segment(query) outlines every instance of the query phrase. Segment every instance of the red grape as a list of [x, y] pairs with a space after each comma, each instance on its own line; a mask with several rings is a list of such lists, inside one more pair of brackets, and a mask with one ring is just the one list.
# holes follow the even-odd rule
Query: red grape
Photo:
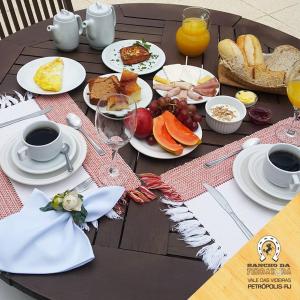
[[197, 113], [193, 115], [192, 118], [194, 122], [199, 122], [199, 124], [202, 120], [202, 116], [199, 114]]
[[188, 128], [192, 129], [191, 128], [193, 122], [191, 118], [192, 117], [188, 117], [184, 122], [184, 126], [185, 124]]
[[150, 135], [146, 140], [149, 145], [153, 145], [157, 144], [157, 142], [154, 137], [153, 135]]
[[198, 123], [194, 121], [193, 121], [191, 125], [191, 127], [189, 127], [192, 131], [196, 131], [198, 128]]
[[194, 105], [188, 105], [188, 111], [191, 113], [196, 113], [197, 111], [197, 107]]

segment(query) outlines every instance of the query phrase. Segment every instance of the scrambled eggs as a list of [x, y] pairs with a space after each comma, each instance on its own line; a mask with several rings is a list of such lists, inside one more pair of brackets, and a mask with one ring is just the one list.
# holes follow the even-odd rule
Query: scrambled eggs
[[34, 80], [37, 85], [43, 90], [56, 92], [60, 91], [62, 87], [63, 75], [64, 63], [62, 58], [57, 58], [52, 61], [46, 64], [39, 67], [34, 76]]

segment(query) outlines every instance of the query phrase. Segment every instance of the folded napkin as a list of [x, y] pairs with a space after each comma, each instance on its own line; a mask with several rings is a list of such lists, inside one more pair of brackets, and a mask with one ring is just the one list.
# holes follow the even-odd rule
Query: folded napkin
[[[49, 274], [67, 271], [76, 268], [93, 260], [94, 256], [90, 242], [83, 230], [74, 223], [71, 214], [54, 211], [41, 212], [40, 208], [45, 206], [50, 200], [44, 193], [36, 188], [25, 203], [21, 211], [0, 220], [0, 235], [2, 243], [0, 249], [0, 270], [13, 273], [28, 274]], [[110, 187], [97, 188], [93, 193], [84, 198], [84, 205], [88, 213], [86, 218], [86, 222], [92, 222], [100, 218], [109, 212], [121, 197], [124, 191], [123, 187], [114, 186]]]

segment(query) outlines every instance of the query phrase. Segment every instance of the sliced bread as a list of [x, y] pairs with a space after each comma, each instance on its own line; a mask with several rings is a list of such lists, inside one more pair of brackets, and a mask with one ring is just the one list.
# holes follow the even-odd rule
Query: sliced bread
[[281, 71], [288, 72], [296, 61], [300, 59], [300, 50], [290, 45], [283, 45], [276, 47], [274, 51], [271, 55], [266, 57], [265, 62], [268, 69], [272, 71]]

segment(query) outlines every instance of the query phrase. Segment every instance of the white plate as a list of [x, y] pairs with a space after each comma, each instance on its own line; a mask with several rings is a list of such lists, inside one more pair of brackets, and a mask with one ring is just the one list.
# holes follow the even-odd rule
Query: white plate
[[120, 49], [126, 47], [131, 46], [139, 40], [123, 40], [111, 44], [104, 49], [102, 53], [102, 60], [105, 65], [109, 68], [117, 72], [122, 72], [124, 68], [132, 71], [140, 75], [148, 74], [156, 71], [161, 68], [164, 64], [166, 59], [164, 51], [154, 44], [147, 42], [151, 46], [149, 50], [154, 57], [151, 56], [148, 60], [141, 63], [130, 65], [124, 65], [121, 59], [120, 54]]
[[45, 95], [50, 95], [61, 94], [69, 91], [74, 89], [80, 85], [84, 80], [86, 76], [86, 72], [83, 66], [78, 62], [74, 60], [64, 57], [60, 57], [64, 60], [63, 82], [62, 89], [58, 92], [46, 91], [42, 89], [35, 83], [33, 78], [38, 68], [43, 65], [53, 60], [58, 57], [46, 57], [32, 60], [26, 64], [18, 71], [17, 76], [17, 81], [22, 88], [28, 91], [36, 94]]
[[[37, 161], [27, 158], [23, 161], [18, 158], [17, 152], [23, 145], [23, 144], [19, 137], [19, 141], [16, 142], [12, 148], [11, 154], [13, 163], [21, 170], [28, 173], [35, 174], [45, 174], [53, 172], [61, 168], [66, 166], [66, 162], [64, 154], [59, 154], [53, 159], [49, 161], [41, 162]], [[72, 134], [70, 133], [71, 129], [70, 127], [60, 126], [62, 131], [63, 138], [63, 142], [68, 144], [70, 148], [69, 155], [71, 162], [75, 156], [76, 152], [76, 142]]]
[[1, 148], [0, 155], [0, 161], [1, 167], [4, 173], [11, 179], [23, 184], [28, 185], [37, 186], [46, 185], [61, 181], [66, 178], [72, 176], [82, 165], [85, 159], [87, 151], [87, 147], [86, 142], [84, 138], [79, 132], [74, 129], [73, 128], [70, 132], [75, 140], [77, 145], [76, 148], [77, 150], [73, 162], [74, 171], [71, 173], [66, 170], [66, 168], [62, 168], [58, 170], [51, 173], [43, 174], [30, 174], [26, 172], [21, 171], [18, 167], [14, 165], [11, 156], [11, 150], [12, 146], [18, 139], [20, 135], [13, 136], [7, 144]]
[[264, 175], [263, 169], [265, 153], [264, 151], [253, 154], [252, 156], [249, 160], [249, 173], [251, 178], [256, 185], [262, 190], [266, 193], [274, 197], [289, 201], [293, 198], [294, 198], [297, 193], [298, 192], [293, 192], [287, 188], [282, 188], [273, 184], [267, 180], [267, 179]]
[[[137, 83], [141, 88], [141, 99], [137, 104], [137, 108], [141, 107], [143, 108], [147, 107], [150, 103], [152, 99], [153, 95], [152, 89], [151, 88], [147, 82], [140, 78], [137, 78]], [[88, 94], [89, 92], [89, 88], [88, 84], [87, 84], [83, 92], [83, 97], [86, 104], [91, 108], [96, 111], [97, 107], [97, 106], [90, 103], [90, 99]], [[111, 114], [117, 116], [121, 116], [125, 114], [126, 114], [127, 110], [117, 111], [107, 111], [105, 106], [101, 110], [102, 112]], [[121, 76], [121, 73], [113, 73], [109, 74], [106, 74], [99, 77], [108, 77], [114, 75], [116, 75], [120, 80]], [[129, 106], [133, 108], [133, 105]]]
[[[203, 77], [208, 75], [216, 78], [213, 74], [206, 70], [205, 69], [194, 66], [190, 66], [192, 67], [199, 72], [199, 79]], [[207, 102], [211, 97], [207, 97], [203, 96], [203, 99], [198, 101], [188, 98], [187, 99], [187, 103], [190, 104], [199, 104]], [[167, 77], [163, 69], [161, 70], [154, 75], [157, 76], [167, 79]], [[156, 91], [159, 95], [164, 96], [166, 95], [167, 91], [157, 90]], [[217, 87], [217, 91], [215, 96], [218, 95], [220, 89], [220, 85], [218, 89]], [[175, 96], [171, 98], [175, 98], [178, 96]], [[155, 81], [153, 79], [153, 85]]]
[[240, 188], [250, 199], [259, 204], [265, 207], [275, 211], [280, 211], [287, 203], [286, 201], [269, 195], [261, 190], [256, 185], [252, 180], [249, 174], [248, 167], [249, 160], [252, 155], [258, 151], [267, 151], [272, 145], [258, 145], [256, 146], [250, 147], [244, 150], [238, 154], [233, 164], [233, 175], [236, 182]]
[[[141, 140], [134, 137], [130, 140], [130, 143], [136, 150], [145, 155], [151, 157], [161, 159], [172, 159], [184, 156], [192, 152], [198, 145], [191, 147], [184, 146], [183, 153], [180, 155], [174, 155], [168, 152], [161, 148], [158, 144], [154, 145], [150, 145], [145, 141], [147, 140]], [[198, 129], [194, 132], [201, 140], [202, 136], [202, 129], [199, 123]]]

